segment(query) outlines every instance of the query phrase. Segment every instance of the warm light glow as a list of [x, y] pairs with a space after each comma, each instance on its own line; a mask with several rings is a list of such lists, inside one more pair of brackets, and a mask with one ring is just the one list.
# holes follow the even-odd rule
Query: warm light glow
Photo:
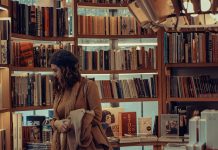
[[186, 2], [183, 2], [184, 7], [187, 11], [187, 13], [194, 13], [194, 8], [192, 2], [188, 1], [190, 2], [184, 1]]
[[[157, 43], [118, 43], [118, 46], [157, 46]], [[80, 46], [95, 47], [95, 46], [97, 47], [100, 46], [98, 47], [103, 46], [110, 46], [109, 43], [86, 43], [88, 44], [84, 43], [86, 44], [77, 44]]]
[[201, 3], [201, 11], [207, 11], [211, 8], [211, 4], [210, 0], [202, 0], [200, 1]]

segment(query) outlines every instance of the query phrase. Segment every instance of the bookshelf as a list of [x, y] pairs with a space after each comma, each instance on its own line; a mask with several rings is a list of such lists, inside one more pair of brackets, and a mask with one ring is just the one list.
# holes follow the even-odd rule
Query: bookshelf
[[[158, 102], [158, 114], [162, 114], [162, 91], [161, 93], [162, 85], [161, 80], [162, 75], [162, 71], [161, 69], [162, 65], [161, 60], [162, 51], [160, 46], [161, 42], [160, 38], [161, 34], [156, 34], [152, 33], [140, 35], [94, 35], [88, 34], [80, 35], [77, 33], [78, 29], [77, 19], [78, 15], [77, 10], [79, 8], [86, 8], [101, 9], [101, 7], [106, 9], [110, 8], [117, 9], [127, 9], [127, 4], [100, 4], [86, 3], [78, 2], [80, 3], [74, 2], [74, 20], [75, 24], [74, 29], [75, 34], [73, 37], [43, 36], [36, 36], [28, 34], [20, 33], [12, 33], [10, 36], [12, 42], [30, 42], [45, 43], [60, 42], [64, 41], [65, 42], [69, 42], [74, 45], [75, 49], [79, 44], [78, 39], [92, 38], [93, 39], [107, 39], [111, 40], [124, 39], [135, 39], [157, 38], [157, 53], [155, 57], [157, 57], [157, 67], [154, 69], [147, 69], [141, 68], [143, 69], [125, 70], [126, 69], [120, 70], [82, 70], [81, 73], [85, 75], [90, 74], [109, 74], [111, 75], [128, 74], [132, 75], [137, 74], [158, 74], [158, 81], [157, 98], [125, 98], [113, 99], [115, 98], [107, 99], [102, 99], [102, 103], [121, 103], [119, 102], [129, 103], [134, 102], [132, 103], [154, 102]], [[3, 85], [8, 85], [4, 89], [4, 97], [7, 97], [6, 103], [2, 105], [4, 106], [0, 111], [0, 115], [2, 120], [8, 120], [4, 124], [0, 126], [1, 129], [2, 127], [6, 128], [7, 145], [9, 145], [8, 150], [12, 149], [13, 141], [13, 131], [13, 123], [12, 114], [20, 111], [41, 110], [48, 109], [52, 109], [52, 106], [36, 106], [14, 107], [12, 105], [12, 100], [13, 92], [11, 91], [12, 87], [12, 76], [18, 72], [27, 73], [31, 72], [38, 73], [44, 73], [53, 71], [49, 68], [43, 67], [26, 67], [16, 66], [12, 64], [8, 65], [0, 65], [0, 72], [3, 73], [4, 81]], [[138, 143], [118, 144], [112, 145], [115, 147], [138, 146], [154, 146], [154, 149], [161, 145], [157, 142], [146, 142], [142, 143]], [[10, 8], [9, 6], [4, 8]]]

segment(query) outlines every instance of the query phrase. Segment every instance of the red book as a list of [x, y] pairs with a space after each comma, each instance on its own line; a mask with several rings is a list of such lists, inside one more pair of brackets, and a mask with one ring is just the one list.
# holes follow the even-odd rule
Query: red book
[[118, 121], [119, 119], [119, 136], [124, 136], [126, 134], [136, 134], [137, 132], [136, 117], [136, 112], [119, 112]]

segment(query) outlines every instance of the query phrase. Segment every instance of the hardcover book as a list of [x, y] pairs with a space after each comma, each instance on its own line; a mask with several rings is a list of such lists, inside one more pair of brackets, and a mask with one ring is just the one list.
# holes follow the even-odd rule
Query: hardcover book
[[161, 136], [179, 136], [179, 115], [177, 114], [161, 114]]

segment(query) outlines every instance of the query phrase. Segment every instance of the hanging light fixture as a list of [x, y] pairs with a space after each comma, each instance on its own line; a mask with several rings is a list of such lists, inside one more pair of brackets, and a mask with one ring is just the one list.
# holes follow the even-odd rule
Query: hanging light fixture
[[200, 0], [201, 10], [201, 11], [205, 12], [210, 10], [211, 6], [211, 4], [210, 0]]

